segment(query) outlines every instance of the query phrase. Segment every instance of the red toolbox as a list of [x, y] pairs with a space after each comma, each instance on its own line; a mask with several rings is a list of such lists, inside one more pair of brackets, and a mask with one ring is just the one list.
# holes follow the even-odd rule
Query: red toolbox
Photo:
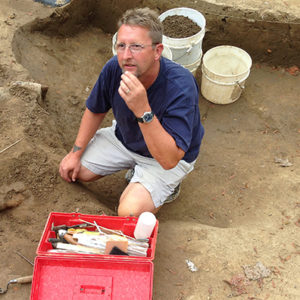
[[53, 226], [63, 225], [72, 226], [78, 224], [83, 223], [83, 220], [92, 223], [95, 221], [100, 226], [115, 230], [120, 230], [126, 235], [133, 237], [133, 233], [138, 219], [135, 217], [123, 217], [91, 215], [87, 215], [75, 213], [62, 213], [52, 212], [49, 216], [37, 249], [37, 256], [35, 260], [31, 294], [31, 300], [42, 300], [61, 299], [65, 300], [100, 299], [110, 299], [114, 300], [125, 299], [148, 300], [152, 299], [153, 273], [153, 262], [158, 231], [158, 220], [149, 240], [149, 246], [146, 257], [114, 255], [85, 254], [71, 253], [49, 253], [48, 250], [52, 248], [52, 244], [47, 240], [50, 238], [55, 238], [55, 232], [51, 230]]

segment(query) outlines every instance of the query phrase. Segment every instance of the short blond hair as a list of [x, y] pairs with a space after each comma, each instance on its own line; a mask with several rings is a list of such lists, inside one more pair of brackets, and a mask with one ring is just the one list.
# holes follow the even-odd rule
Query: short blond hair
[[119, 28], [123, 25], [131, 25], [140, 26], [148, 29], [149, 31], [149, 35], [152, 40], [153, 44], [155, 44], [162, 43], [163, 27], [163, 26], [158, 17], [158, 14], [153, 10], [147, 7], [143, 8], [140, 8], [130, 9], [125, 12], [118, 22], [118, 26]]

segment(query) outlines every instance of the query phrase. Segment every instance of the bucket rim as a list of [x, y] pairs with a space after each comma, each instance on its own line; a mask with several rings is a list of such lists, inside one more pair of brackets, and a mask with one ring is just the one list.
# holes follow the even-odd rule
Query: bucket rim
[[[201, 45], [202, 45], [202, 41], [205, 35], [205, 29], [202, 33], [202, 31], [200, 31], [197, 33], [195, 35], [184, 38], [171, 38], [167, 36], [163, 35], [163, 42], [167, 43], [171, 48], [176, 49], [181, 49], [188, 48], [192, 45], [199, 44], [201, 41]], [[180, 44], [180, 46], [178, 46], [176, 45]], [[194, 41], [195, 39], [196, 41], [196, 42]]]
[[[198, 26], [202, 29], [195, 34], [187, 37], [181, 38], [174, 38], [167, 36], [163, 34], [163, 38], [164, 37], [169, 40], [174, 41], [183, 41], [191, 39], [198, 36], [199, 35], [205, 34], [206, 20], [203, 14], [197, 10], [191, 8], [185, 7], [179, 7], [177, 8], [173, 8], [166, 11], [159, 15], [159, 17], [158, 17], [161, 22], [168, 16], [170, 16], [169, 13], [181, 11], [188, 11], [196, 14], [201, 18], [204, 25], [200, 25], [197, 23]], [[181, 15], [185, 16], [185, 15], [177, 13], [173, 14], [170, 15]], [[163, 20], [162, 18], [163, 16]]]
[[[241, 48], [235, 46], [227, 45], [221, 45], [212, 48], [205, 52], [202, 59], [202, 66], [203, 66], [210, 72], [215, 75], [220, 76], [226, 78], [234, 77], [243, 75], [244, 74], [248, 73], [252, 66], [252, 59], [250, 55], [244, 50]], [[247, 70], [237, 74], [233, 75], [228, 75], [219, 73], [209, 70], [209, 69], [205, 63], [206, 62], [205, 60], [207, 56], [207, 54], [209, 54], [215, 50], [219, 49], [222, 48], [231, 48], [243, 53], [244, 54], [245, 54], [249, 61], [249, 66], [247, 66]]]
[[241, 84], [241, 83], [246, 81], [250, 74], [250, 69], [245, 72], [245, 76], [242, 78], [238, 80], [234, 80], [231, 82], [224, 82], [218, 81], [213, 79], [208, 76], [203, 68], [203, 64], [201, 70], [202, 71], [202, 75], [208, 80], [213, 83], [217, 84], [218, 85], [229, 86], [233, 85], [237, 85]]

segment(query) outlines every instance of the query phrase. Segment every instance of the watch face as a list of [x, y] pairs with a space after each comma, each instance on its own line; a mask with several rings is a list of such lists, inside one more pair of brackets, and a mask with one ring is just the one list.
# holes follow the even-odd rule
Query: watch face
[[145, 123], [147, 123], [151, 121], [153, 117], [152, 113], [148, 113], [144, 114], [143, 118]]
[[154, 114], [151, 110], [151, 112], [145, 112], [141, 118], [137, 118], [137, 121], [141, 123], [148, 123], [152, 121], [154, 116]]
[[146, 123], [150, 122], [153, 118], [153, 114], [151, 112], [147, 112], [149, 113], [146, 113], [143, 115], [143, 119], [145, 123]]

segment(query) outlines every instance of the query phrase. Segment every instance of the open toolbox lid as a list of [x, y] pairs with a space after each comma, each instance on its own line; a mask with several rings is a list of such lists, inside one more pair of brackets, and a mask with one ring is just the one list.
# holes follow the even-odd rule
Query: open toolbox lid
[[[63, 225], [71, 226], [82, 223], [83, 223], [82, 219], [92, 224], [95, 220], [98, 225], [109, 229], [120, 230], [126, 235], [134, 237], [134, 231], [138, 218], [134, 217], [124, 217], [100, 215], [91, 215], [76, 213], [67, 213], [51, 212], [48, 217], [43, 233], [36, 252], [38, 256], [65, 257], [80, 257], [98, 259], [110, 259], [117, 258], [121, 260], [154, 260], [155, 250], [158, 232], [158, 220], [149, 239], [149, 246], [146, 257], [131, 256], [111, 255], [88, 254], [66, 253], [49, 253], [48, 250], [53, 249], [51, 243], [47, 240], [50, 238], [56, 238], [55, 233], [52, 229], [52, 225], [56, 226]], [[95, 228], [90, 228], [90, 230], [95, 230]]]
[[110, 260], [104, 259], [96, 259], [88, 260], [84, 258], [39, 256], [35, 260], [31, 294], [31, 300], [55, 300], [59, 299], [68, 300], [91, 300], [95, 299], [112, 300], [130, 299], [137, 300], [152, 300], [153, 273], [153, 262], [148, 260], [141, 261], [114, 259]]

